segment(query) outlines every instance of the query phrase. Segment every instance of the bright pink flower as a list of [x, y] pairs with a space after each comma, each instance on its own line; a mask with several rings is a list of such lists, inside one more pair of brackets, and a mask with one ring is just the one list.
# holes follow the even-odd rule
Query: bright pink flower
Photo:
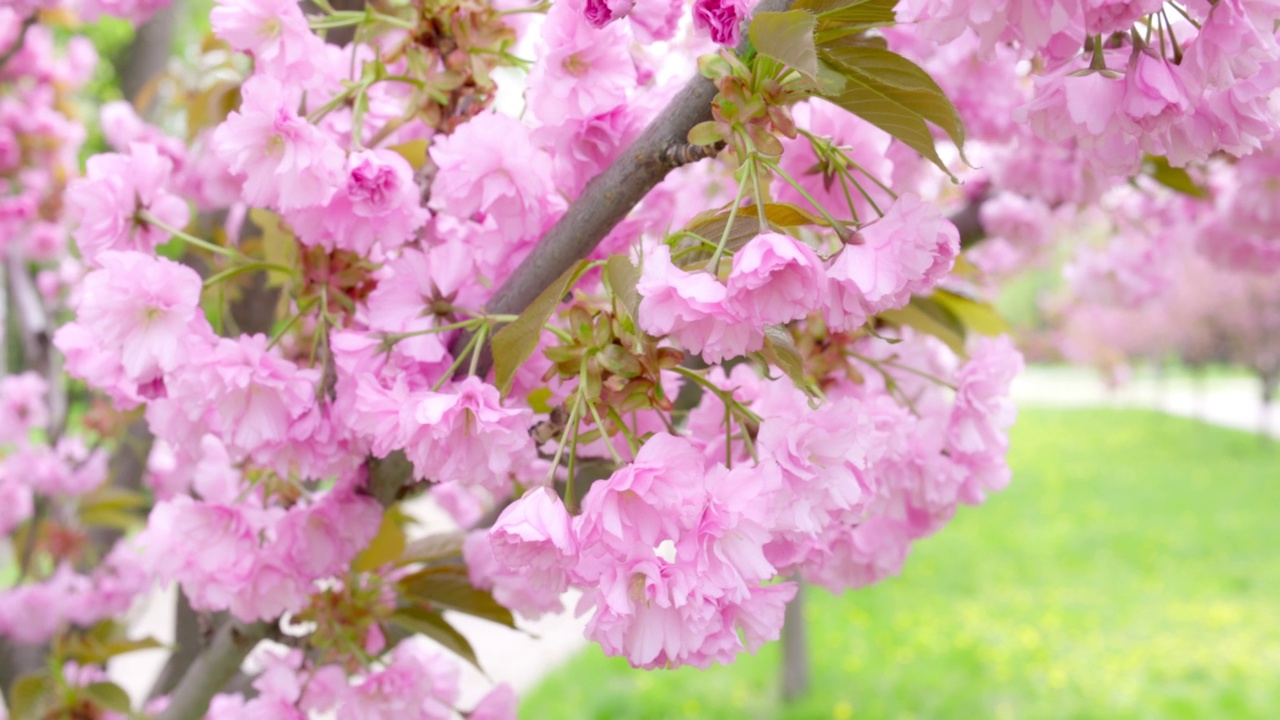
[[49, 385], [39, 374], [29, 371], [15, 375], [7, 375], [0, 379], [0, 444], [25, 443], [29, 433], [34, 428], [43, 428], [48, 423], [49, 412], [46, 400]]
[[585, 118], [572, 118], [559, 125], [542, 126], [531, 131], [533, 139], [546, 149], [553, 163], [556, 185], [572, 196], [577, 196], [588, 181], [604, 170], [616, 157], [641, 131], [644, 118], [634, 103], [621, 104], [609, 112]]
[[948, 445], [952, 456], [967, 464], [995, 465], [1003, 469], [983, 476], [987, 483], [969, 483], [966, 488], [965, 502], [981, 502], [986, 490], [1000, 489], [1008, 482], [1009, 474], [1003, 459], [1008, 449], [1008, 430], [1016, 416], [1016, 408], [1009, 396], [1009, 385], [1023, 369], [1023, 359], [1007, 335], [994, 338], [980, 338], [972, 346], [969, 360], [956, 374], [958, 389], [948, 431]]
[[231, 172], [244, 177], [243, 199], [252, 205], [271, 206], [285, 211], [327, 203], [339, 187], [344, 155], [332, 137], [297, 114], [297, 91], [271, 76], [254, 75], [242, 87], [242, 104], [215, 131], [213, 137], [214, 150]]
[[1102, 34], [1108, 35], [1114, 32], [1126, 33], [1141, 18], [1145, 15], [1159, 11], [1164, 4], [1159, 0], [1085, 0], [1081, 4], [1083, 9], [1086, 32], [1090, 35]]
[[497, 389], [474, 376], [470, 376], [441, 392], [426, 392], [420, 396], [414, 409], [405, 454], [414, 465], [416, 476], [436, 481], [457, 481], [484, 487], [497, 495], [509, 489], [510, 475], [531, 459], [533, 447], [528, 432], [532, 415], [528, 409], [504, 409]]
[[759, 327], [803, 318], [821, 306], [825, 298], [826, 280], [821, 261], [810, 247], [788, 236], [776, 233], [765, 233], [755, 237], [735, 253], [727, 285], [726, 306], [739, 316]]
[[1271, 20], [1266, 13], [1249, 12], [1253, 4], [1241, 0], [1224, 0], [1214, 4], [1198, 33], [1186, 48], [1182, 67], [1200, 83], [1216, 89], [1226, 89], [1263, 71], [1265, 67], [1274, 65], [1280, 58], [1280, 46], [1270, 28]]
[[636, 4], [636, 0], [585, 0], [585, 6], [583, 10], [583, 15], [591, 25], [597, 28], [601, 28], [614, 21], [628, 15]]
[[183, 228], [190, 217], [186, 203], [167, 191], [173, 164], [150, 144], [131, 144], [129, 155], [106, 153], [93, 156], [86, 162], [86, 175], [73, 181], [67, 190], [68, 214], [79, 226], [73, 234], [81, 254], [87, 261], [97, 264], [99, 255], [108, 250], [136, 250], [148, 252], [169, 239], [171, 235], [143, 218], [141, 213], [148, 213], [170, 227]]
[[710, 362], [716, 362], [760, 349], [763, 345], [763, 332], [740, 318], [726, 307], [727, 289], [713, 276], [704, 272], [686, 272], [672, 265], [669, 248], [664, 244], [659, 244], [646, 254], [637, 290], [642, 297], [639, 309], [639, 326], [654, 336], [669, 336], [684, 348]]
[[740, 28], [748, 13], [748, 6], [746, 0], [695, 0], [693, 7], [693, 22], [696, 29], [709, 35], [715, 43], [732, 47], [740, 42]]
[[394, 250], [414, 239], [416, 233], [427, 221], [427, 211], [420, 204], [421, 191], [414, 181], [412, 168], [403, 157], [393, 151], [374, 149], [353, 153], [346, 159], [345, 186], [333, 195], [328, 204], [321, 207], [309, 207], [289, 214], [288, 220], [304, 244], [351, 251], [361, 255], [369, 255], [376, 242], [382, 252]]
[[290, 82], [307, 81], [315, 71], [315, 54], [323, 51], [323, 43], [309, 28], [299, 5], [289, 0], [218, 0], [210, 15], [210, 23], [215, 34], [233, 48], [253, 55], [256, 70]]
[[123, 100], [116, 100], [105, 104], [98, 110], [103, 134], [112, 147], [119, 151], [128, 150], [132, 144], [137, 143], [154, 146], [162, 155], [170, 160], [175, 173], [179, 173], [185, 163], [186, 151], [184, 142], [178, 138], [166, 135], [157, 128], [146, 123], [137, 113], [130, 102]]
[[[528, 99], [530, 111], [544, 124], [558, 125], [570, 119], [589, 118], [612, 110], [626, 101], [628, 88], [636, 85], [636, 69], [628, 51], [629, 38], [619, 26], [592, 28], [569, 2], [564, 2], [551, 8], [543, 25], [541, 39], [543, 49], [528, 78]], [[615, 0], [614, 12], [621, 10], [629, 0]], [[591, 16], [591, 3], [597, 0], [588, 0], [587, 11]]]

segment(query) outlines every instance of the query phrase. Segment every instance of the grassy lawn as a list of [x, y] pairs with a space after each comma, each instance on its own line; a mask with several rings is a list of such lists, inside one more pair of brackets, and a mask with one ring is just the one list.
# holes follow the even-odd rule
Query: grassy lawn
[[949, 529], [917, 546], [901, 577], [837, 598], [817, 588], [807, 594], [814, 688], [807, 700], [785, 709], [777, 700], [778, 648], [773, 645], [727, 669], [635, 672], [618, 658], [605, 658], [594, 645], [528, 695], [520, 709], [523, 718], [958, 718], [979, 720], [987, 718], [1280, 718], [1280, 446], [1263, 444], [1254, 436], [1150, 412], [1113, 410], [1023, 411], [1013, 437], [1014, 484], [981, 508], [963, 508]]

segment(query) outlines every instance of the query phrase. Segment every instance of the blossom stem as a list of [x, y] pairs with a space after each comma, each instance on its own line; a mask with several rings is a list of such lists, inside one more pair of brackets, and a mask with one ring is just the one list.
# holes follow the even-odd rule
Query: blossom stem
[[423, 330], [383, 335], [383, 341], [387, 343], [394, 344], [409, 338], [444, 332], [471, 327], [482, 321], [477, 318], [467, 320], [429, 328]]
[[477, 339], [483, 335], [483, 332], [473, 334], [463, 349], [457, 356], [449, 368], [432, 387], [432, 392], [438, 392], [445, 382], [453, 378], [455, 374], [465, 360], [476, 350], [477, 344]]
[[848, 233], [844, 223], [837, 220], [827, 211], [825, 207], [811, 196], [806, 189], [797, 182], [775, 162], [766, 162], [769, 168], [803, 196], [819, 213], [843, 240]]
[[761, 422], [761, 418], [752, 411], [743, 406], [733, 398], [733, 391], [726, 391], [696, 372], [682, 366], [678, 366], [673, 369], [680, 374], [692, 380], [714, 394], [727, 406], [731, 405], [744, 418], [757, 423]]
[[294, 268], [272, 263], [252, 261], [245, 264], [231, 267], [219, 272], [205, 280], [202, 286], [206, 289], [237, 275], [258, 270], [277, 271], [292, 275]]
[[191, 244], [214, 253], [242, 262], [257, 262], [234, 249], [221, 246], [191, 235], [180, 229], [173, 227], [146, 211], [140, 211], [139, 219]]
[[633, 456], [638, 452], [640, 445], [639, 440], [631, 429], [624, 421], [615, 408], [611, 406], [607, 409], [609, 415], [619, 427], [627, 441]]
[[[549, 470], [548, 483], [553, 485], [555, 480], [555, 474], [559, 467], [561, 458], [568, 438], [569, 426], [576, 427], [580, 411], [581, 399], [581, 393], [577, 392], [575, 396], [575, 400], [565, 430], [562, 434]], [[573, 514], [576, 510], [576, 503], [573, 499], [573, 478], [571, 472], [567, 480], [565, 503]]]
[[739, 206], [745, 194], [746, 184], [739, 180], [737, 195], [731, 207], [727, 222], [719, 242], [708, 264], [709, 268], [713, 274], [718, 274], [718, 264], [724, 252], [739, 210]]
[[286, 333], [306, 314], [312, 309], [318, 300], [314, 297], [306, 300], [299, 306], [298, 312], [293, 314], [288, 320], [273, 336], [269, 342], [267, 349], [269, 350], [276, 346]]
[[478, 362], [481, 354], [480, 350], [481, 349], [491, 326], [487, 322], [480, 327], [476, 335], [476, 340], [471, 353], [471, 360], [469, 366], [469, 374], [474, 375], [476, 374]]
[[757, 217], [761, 234], [769, 233], [769, 228], [767, 224], [764, 199], [759, 178], [759, 171], [757, 161], [757, 157], [753, 155], [750, 161], [749, 171], [753, 186]]

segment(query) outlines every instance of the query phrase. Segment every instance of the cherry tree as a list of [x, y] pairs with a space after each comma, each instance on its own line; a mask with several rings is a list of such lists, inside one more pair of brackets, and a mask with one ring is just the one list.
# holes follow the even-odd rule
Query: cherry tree
[[[842, 593], [898, 573], [914, 543], [1008, 483], [1009, 384], [1023, 363], [981, 291], [1004, 274], [1052, 251], [1063, 228], [1089, 227], [1098, 239], [1077, 271], [1117, 297], [1155, 296], [1176, 228], [1206, 227], [1195, 247], [1216, 263], [1276, 267], [1271, 95], [1280, 63], [1274, 28], [1280, 8], [1251, 1], [977, 3], [904, 0], [738, 0], [374, 1], [355, 8], [277, 0], [215, 0], [209, 38], [145, 86], [149, 117], [126, 102], [103, 103], [90, 123], [72, 101], [97, 61], [74, 23], [108, 14], [142, 23], [164, 0], [23, 0], [0, 9], [0, 170], [10, 182], [0, 206], [16, 373], [5, 377], [0, 412], [0, 528], [11, 537], [18, 579], [0, 595], [0, 635], [42, 655], [7, 695], [14, 716], [297, 717], [512, 717], [515, 694], [500, 685], [475, 705], [459, 708], [458, 665], [477, 656], [445, 610], [509, 625], [562, 609], [566, 590], [577, 589], [589, 639], [638, 668], [710, 667], [775, 640], [799, 579]], [[137, 597], [172, 583], [209, 632], [188, 637], [141, 708], [103, 673], [105, 660], [155, 642], [131, 634], [124, 615]], [[456, 523], [408, 540], [406, 503], [427, 496]], [[248, 655], [261, 646], [251, 693], [229, 688]], [[110, 149], [77, 162], [90, 127], [98, 128]]]

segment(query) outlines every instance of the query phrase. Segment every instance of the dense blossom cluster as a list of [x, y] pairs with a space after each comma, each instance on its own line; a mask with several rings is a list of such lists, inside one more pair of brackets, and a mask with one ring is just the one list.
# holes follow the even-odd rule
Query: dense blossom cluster
[[[858, 103], [816, 91], [813, 77], [759, 54], [734, 55], [752, 6], [737, 0], [561, 0], [544, 7], [460, 0], [306, 12], [293, 0], [216, 0], [209, 21], [221, 49], [193, 62], [217, 62], [228, 102], [169, 78], [178, 109], [161, 124], [118, 101], [97, 109], [104, 149], [77, 166], [86, 127], [68, 114], [66, 94], [87, 80], [97, 60], [84, 38], [55, 41], [55, 8], [143, 21], [164, 3], [36, 0], [0, 7], [0, 176], [0, 240], [10, 277], [31, 280], [37, 315], [67, 309], [60, 327], [29, 328], [32, 341], [52, 337], [66, 374], [95, 397], [83, 419], [65, 421], [66, 381], [55, 362], [0, 379], [0, 530], [14, 536], [21, 581], [0, 594], [0, 634], [20, 643], [45, 643], [75, 628], [102, 630], [154, 587], [174, 583], [198, 613], [221, 612], [297, 647], [266, 646], [255, 655], [255, 695], [218, 694], [207, 717], [454, 718], [512, 718], [515, 695], [500, 685], [476, 704], [461, 697], [456, 664], [416, 632], [469, 655], [442, 608], [508, 623], [560, 610], [566, 590], [578, 589], [589, 638], [641, 669], [726, 663], [777, 638], [797, 581], [844, 592], [899, 572], [913, 544], [1008, 482], [1009, 387], [1023, 361], [1008, 338], [964, 320], [982, 283], [1041, 260], [1060, 232], [1108, 239], [1080, 245], [1067, 274], [1082, 296], [1130, 305], [1161, 296], [1191, 248], [1226, 266], [1280, 267], [1272, 90], [1280, 70], [1276, 7], [1251, 0], [1177, 4], [1059, 0], [1029, 4], [902, 0], [896, 26], [855, 29], [903, 83], [918, 82], [908, 57], [932, 73], [969, 131], [964, 149], [918, 134], [849, 113]], [[505, 315], [485, 307], [580, 196], [674, 96], [699, 54], [717, 85], [714, 146], [670, 174], [523, 315]], [[465, 539], [444, 528], [405, 546], [406, 500], [421, 496], [452, 514]], [[100, 658], [66, 657], [63, 698], [101, 681]], [[147, 437], [143, 491], [119, 487], [138, 436]], [[326, 42], [325, 31], [359, 25], [358, 42]], [[960, 219], [967, 211], [990, 237], [976, 247]]]

